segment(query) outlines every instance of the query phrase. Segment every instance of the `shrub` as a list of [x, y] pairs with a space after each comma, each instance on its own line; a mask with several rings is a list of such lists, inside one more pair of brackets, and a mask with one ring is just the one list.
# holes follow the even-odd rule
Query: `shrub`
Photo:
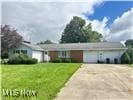
[[56, 59], [51, 61], [51, 62], [56, 63], [80, 63], [76, 60], [74, 60], [70, 58], [58, 58]]
[[133, 48], [128, 48], [126, 51], [130, 58], [130, 63], [133, 64]]
[[28, 57], [27, 55], [23, 54], [17, 54], [15, 55], [11, 58], [9, 59], [8, 63], [11, 64], [36, 64], [38, 62], [37, 59]]
[[8, 59], [1, 59], [1, 64], [8, 64]]
[[2, 59], [8, 59], [8, 53], [6, 52], [4, 53], [2, 53], [1, 56]]
[[127, 52], [123, 53], [123, 55], [121, 57], [121, 63], [124, 64], [129, 64], [130, 62], [130, 58]]
[[71, 63], [71, 59], [69, 58], [62, 58], [62, 62], [67, 63]]
[[16, 64], [20, 63], [20, 58], [18, 56], [20, 55], [16, 54], [10, 58], [8, 62], [10, 64]]
[[23, 64], [36, 64], [38, 62], [37, 59], [34, 58], [30, 59], [24, 60]]
[[58, 58], [56, 59], [50, 62], [59, 63], [71, 63], [71, 59], [67, 58]]
[[79, 61], [72, 59], [71, 58], [71, 62], [74, 63], [79, 63]]
[[78, 61], [70, 58], [58, 58], [56, 59], [51, 61], [51, 62], [58, 63], [80, 63]]
[[51, 61], [51, 62], [56, 63], [61, 63], [62, 61], [62, 59], [61, 58], [57, 58], [57, 59]]

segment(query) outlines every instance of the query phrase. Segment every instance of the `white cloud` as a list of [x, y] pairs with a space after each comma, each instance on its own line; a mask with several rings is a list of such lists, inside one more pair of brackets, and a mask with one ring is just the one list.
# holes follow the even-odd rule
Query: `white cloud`
[[133, 16], [133, 9], [132, 7], [129, 11], [125, 12], [119, 17], [116, 18], [113, 22], [109, 28], [107, 24], [107, 23], [109, 19], [106, 17], [104, 17], [102, 21], [96, 20], [98, 19], [94, 20], [90, 20], [88, 21], [92, 23], [92, 28], [100, 33], [102, 33], [102, 34], [107, 41], [124, 41], [128, 39], [133, 39], [133, 18], [132, 20]]
[[102, 21], [97, 20], [93, 20], [91, 21], [92, 25], [92, 29], [99, 32], [100, 33], [105, 37], [109, 34], [109, 30], [110, 31], [107, 27], [108, 18], [106, 17], [104, 17]]
[[78, 16], [82, 16], [82, 14], [87, 12], [91, 15], [94, 11], [94, 6], [102, 2], [97, 0], [92, 0], [88, 2], [77, 3], [79, 2], [72, 2], [74, 3], [66, 2], [51, 2], [53, 3], [45, 2], [20, 2], [3, 2], [2, 5], [2, 23], [4, 24], [8, 24], [16, 28], [20, 31], [22, 36], [27, 40], [29, 40], [29, 38], [32, 38], [32, 41], [36, 42], [42, 40], [50, 39], [56, 41], [58, 41], [65, 26], [70, 20], [73, 16], [77, 15]]
[[[123, 15], [115, 19], [112, 24], [111, 27], [108, 27], [107, 23], [109, 19], [105, 16], [102, 21], [95, 19], [96, 20], [92, 20], [86, 19], [83, 15], [83, 13], [92, 14], [94, 13], [94, 7], [97, 5], [101, 4], [101, 1], [97, 0], [89, 0], [84, 0], [84, 2], [80, 2], [82, 1], [80, 0], [77, 2], [74, 0], [71, 1], [73, 2], [53, 2], [53, 0], [50, 0], [50, 2], [3, 2], [2, 5], [2, 23], [4, 24], [8, 24], [18, 29], [22, 36], [27, 40], [32, 40], [32, 42], [37, 42], [41, 40], [51, 39], [52, 40], [58, 42], [62, 33], [63, 29], [64, 29], [66, 24], [69, 23], [70, 20], [74, 15], [81, 16], [88, 21], [86, 22], [91, 22], [93, 30], [95, 30], [101, 33], [102, 33], [105, 38], [106, 39], [110, 41], [123, 41], [129, 38], [133, 38], [133, 32], [132, 27], [133, 22], [132, 22], [131, 18], [133, 15], [133, 7], [132, 9], [128, 11], [123, 13]], [[60, 1], [62, 0], [57, 0]]]
[[133, 39], [133, 18], [132, 20], [133, 16], [133, 8], [132, 8], [128, 11], [123, 13], [122, 16], [119, 17], [115, 19], [110, 28], [110, 33], [108, 39], [109, 40], [119, 41], [123, 41], [127, 39]]
[[[96, 0], [0, 0], [1, 1], [9, 1], [7, 2], [12, 1], [10, 2], [14, 1], [25, 2], [91, 2], [98, 1]], [[99, 1], [101, 1], [101, 0], [97, 0]]]

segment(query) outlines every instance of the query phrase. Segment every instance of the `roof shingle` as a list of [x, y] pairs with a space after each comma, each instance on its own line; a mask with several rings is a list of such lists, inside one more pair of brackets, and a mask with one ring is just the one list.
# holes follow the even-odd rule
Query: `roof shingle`
[[73, 43], [59, 44], [42, 44], [37, 46], [39, 46], [45, 50], [49, 50], [48, 51], [50, 50], [52, 51], [61, 50], [106, 50], [121, 49], [126, 49], [124, 45], [122, 43], [118, 42], [101, 42], [97, 43]]

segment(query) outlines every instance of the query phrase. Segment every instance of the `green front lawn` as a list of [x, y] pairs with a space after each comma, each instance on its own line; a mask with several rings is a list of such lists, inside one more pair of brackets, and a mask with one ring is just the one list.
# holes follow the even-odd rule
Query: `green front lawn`
[[64, 85], [66, 82], [71, 76], [80, 66], [82, 64], [76, 63], [39, 63], [41, 64], [29, 65], [2, 65], [2, 89], [22, 89], [33, 90], [37, 91], [37, 97], [24, 97], [20, 96], [18, 97], [7, 97], [3, 96], [3, 100], [53, 100], [53, 99], [59, 91]]

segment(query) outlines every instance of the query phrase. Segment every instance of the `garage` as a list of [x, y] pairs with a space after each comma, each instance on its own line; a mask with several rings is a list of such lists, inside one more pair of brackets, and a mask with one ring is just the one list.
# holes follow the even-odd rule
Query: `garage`
[[88, 63], [97, 63], [98, 59], [98, 51], [83, 51], [83, 62]]
[[117, 59], [118, 62], [120, 62], [120, 58], [123, 53], [122, 51], [114, 50], [104, 50], [106, 51], [99, 50], [101, 51], [95, 50], [85, 50], [87, 51], [83, 51], [83, 62], [86, 63], [97, 63], [98, 61], [98, 60], [105, 63], [107, 62], [107, 60], [108, 58], [110, 63], [115, 63], [115, 59]]

